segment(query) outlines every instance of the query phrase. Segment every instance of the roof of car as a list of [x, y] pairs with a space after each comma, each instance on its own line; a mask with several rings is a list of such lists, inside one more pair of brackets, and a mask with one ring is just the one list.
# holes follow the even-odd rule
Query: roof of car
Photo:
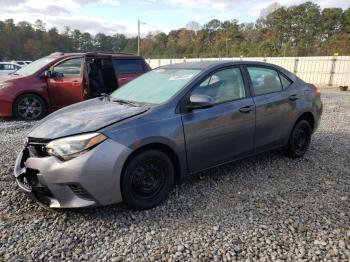
[[83, 56], [85, 55], [88, 56], [106, 56], [106, 55], [114, 57], [128, 58], [133, 59], [137, 58], [140, 59], [145, 59], [141, 56], [135, 55], [136, 54], [122, 53], [103, 52], [97, 52], [79, 53], [68, 53], [56, 52], [49, 55], [49, 57], [59, 58], [62, 57]]
[[170, 69], [207, 69], [219, 66], [240, 65], [246, 64], [265, 65], [276, 67], [276, 65], [271, 64], [263, 62], [252, 61], [232, 60], [233, 61], [213, 60], [208, 61], [203, 60], [205, 61], [194, 62], [190, 62], [173, 64], [162, 66], [159, 68]]
[[0, 64], [6, 64], [19, 65], [17, 63], [13, 62], [0, 62]]
[[287, 76], [293, 81], [302, 81], [301, 79], [296, 76], [296, 75], [285, 69], [277, 65], [264, 62], [241, 60], [233, 60], [229, 61], [225, 60], [203, 60], [205, 61], [195, 62], [190, 62], [174, 64], [171, 64], [159, 67], [159, 68], [166, 69], [198, 69], [203, 71], [204, 70], [214, 70], [221, 67], [237, 65], [247, 65], [268, 66], [278, 70], [280, 72], [281, 72]]

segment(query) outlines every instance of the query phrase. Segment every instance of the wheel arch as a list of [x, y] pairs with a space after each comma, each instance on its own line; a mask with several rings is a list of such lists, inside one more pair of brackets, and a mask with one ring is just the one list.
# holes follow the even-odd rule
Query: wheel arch
[[298, 117], [293, 126], [294, 127], [300, 120], [304, 120], [308, 121], [311, 127], [312, 131], [314, 131], [315, 125], [315, 118], [313, 114], [311, 112], [307, 111], [305, 112], [304, 112]]
[[130, 153], [125, 162], [123, 166], [122, 173], [123, 173], [127, 165], [130, 161], [132, 159], [137, 155], [143, 152], [151, 150], [157, 150], [162, 152], [166, 154], [171, 160], [174, 166], [175, 172], [175, 179], [176, 181], [180, 180], [184, 173], [184, 166], [175, 150], [170, 146], [164, 143], [158, 142], [153, 142], [155, 143], [151, 143], [145, 144], [137, 148]]

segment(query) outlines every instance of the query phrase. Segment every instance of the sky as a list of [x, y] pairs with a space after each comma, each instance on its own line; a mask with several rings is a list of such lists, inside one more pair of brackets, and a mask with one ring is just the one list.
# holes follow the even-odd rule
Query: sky
[[[173, 29], [178, 29], [184, 27], [188, 22], [193, 21], [204, 24], [212, 19], [227, 20], [237, 19], [241, 22], [254, 22], [259, 16], [261, 9], [265, 8], [277, 1], [275, 0], [0, 0], [0, 20], [12, 18], [15, 22], [24, 21], [33, 23], [38, 19], [43, 20], [47, 28], [56, 27], [60, 30], [63, 30], [64, 26], [68, 26], [72, 29], [77, 29], [94, 34], [100, 32], [111, 35], [117, 33], [121, 33], [130, 36], [136, 35], [137, 31], [137, 20], [140, 19], [144, 24], [141, 25], [141, 33], [145, 34], [150, 31], [162, 31], [167, 33]], [[313, 0], [322, 7], [320, 8], [333, 7], [340, 7], [344, 9], [350, 7], [350, 0]], [[278, 3], [287, 6], [298, 4], [306, 1], [300, 0], [277, 0]]]

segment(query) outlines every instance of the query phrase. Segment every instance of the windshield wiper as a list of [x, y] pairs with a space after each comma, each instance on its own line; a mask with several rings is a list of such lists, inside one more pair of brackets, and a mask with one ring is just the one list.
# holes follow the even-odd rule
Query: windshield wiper
[[136, 103], [131, 101], [119, 99], [114, 99], [110, 101], [115, 102], [122, 104], [125, 104], [137, 107], [138, 106], [140, 106]]

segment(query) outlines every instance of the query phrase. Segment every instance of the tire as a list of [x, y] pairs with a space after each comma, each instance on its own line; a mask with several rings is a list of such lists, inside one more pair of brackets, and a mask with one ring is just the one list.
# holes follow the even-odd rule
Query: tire
[[40, 96], [33, 94], [25, 94], [20, 96], [19, 96], [16, 100], [13, 106], [13, 112], [17, 119], [26, 120], [36, 120], [40, 119], [45, 115], [47, 111], [47, 107], [45, 102]]
[[298, 158], [303, 157], [305, 153], [309, 147], [311, 141], [312, 129], [308, 121], [304, 120], [299, 120], [295, 125], [289, 138], [288, 144], [285, 146], [284, 151], [287, 156], [291, 158]]
[[124, 170], [121, 177], [121, 188], [123, 200], [131, 208], [137, 210], [142, 210], [149, 209], [158, 205], [167, 198], [174, 185], [175, 177], [175, 172], [173, 163], [169, 157], [163, 152], [155, 150], [148, 150], [150, 151], [145, 151], [137, 155], [130, 160]]

